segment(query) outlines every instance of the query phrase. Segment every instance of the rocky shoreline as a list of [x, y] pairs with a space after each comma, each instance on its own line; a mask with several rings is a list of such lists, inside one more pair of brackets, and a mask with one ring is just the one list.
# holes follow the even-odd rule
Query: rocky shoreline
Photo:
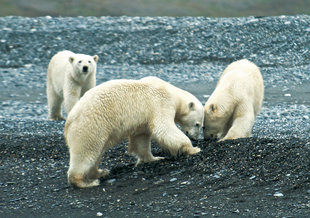
[[[227, 18], [183, 17], [40, 17], [36, 18], [18, 17], [0, 17], [0, 24], [0, 212], [0, 216], [13, 217], [19, 216], [30, 217], [79, 217], [92, 216], [115, 217], [201, 216], [292, 217], [308, 217], [310, 206], [310, 95], [309, 91], [310, 79], [310, 46], [310, 15], [294, 16]], [[155, 75], [193, 93], [204, 103], [213, 90], [220, 72], [232, 61], [246, 57], [259, 66], [263, 74], [266, 91], [262, 110], [256, 121], [251, 138], [219, 143], [200, 139], [192, 143], [203, 150], [196, 156], [172, 158], [154, 143], [152, 147], [154, 155], [164, 155], [166, 159], [158, 162], [134, 167], [135, 159], [127, 154], [125, 142], [111, 149], [103, 158], [102, 166], [111, 169], [111, 175], [96, 188], [80, 190], [68, 186], [66, 180], [69, 156], [63, 137], [64, 122], [47, 121], [47, 111], [45, 89], [47, 63], [54, 53], [65, 48], [77, 52], [99, 55], [97, 83], [119, 78], [138, 79], [145, 76]]]

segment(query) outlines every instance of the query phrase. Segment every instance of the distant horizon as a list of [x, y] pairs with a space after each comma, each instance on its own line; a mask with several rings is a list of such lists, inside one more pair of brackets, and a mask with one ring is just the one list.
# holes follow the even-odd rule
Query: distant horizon
[[293, 1], [289, 0], [169, 0], [146, 0], [142, 2], [139, 0], [107, 0], [103, 1], [97, 0], [90, 0], [86, 1], [76, 0], [72, 0], [69, 2], [64, 2], [60, 0], [48, 1], [50, 0], [29, 0], [26, 2], [22, 0], [0, 0], [1, 7], [0, 10], [0, 16], [14, 16], [37, 17], [43, 16], [64, 17], [89, 16], [101, 17], [102, 16], [149, 16], [154, 17], [158, 16], [179, 17], [189, 16], [196, 17], [234, 17], [261, 16], [304, 15], [310, 14], [310, 0], [297, 0]]

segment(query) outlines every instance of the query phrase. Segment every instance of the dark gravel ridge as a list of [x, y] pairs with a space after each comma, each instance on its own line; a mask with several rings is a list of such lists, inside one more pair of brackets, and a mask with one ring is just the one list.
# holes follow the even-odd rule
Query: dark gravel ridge
[[[308, 217], [310, 212], [310, 143], [310, 68], [309, 54], [310, 15], [297, 16], [226, 18], [184, 17], [46, 17], [31, 18], [21, 17], [0, 17], [0, 209], [0, 217], [91, 217], [95, 216], [112, 217], [169, 217], [173, 216], [188, 217], [198, 216], [209, 217]], [[232, 60], [248, 58], [259, 66], [262, 72], [266, 89], [264, 103], [253, 129], [253, 137], [219, 143], [200, 139], [192, 143], [201, 148], [202, 152], [194, 156], [173, 158], [153, 143], [153, 154], [165, 156], [166, 160], [134, 167], [135, 159], [127, 154], [125, 142], [108, 151], [102, 160], [102, 166], [111, 169], [111, 175], [102, 181], [99, 187], [83, 190], [75, 189], [67, 185], [66, 178], [69, 156], [63, 137], [64, 122], [46, 121], [47, 113], [45, 89], [47, 63], [53, 54], [65, 48], [76, 52], [99, 55], [97, 83], [119, 78], [131, 78], [136, 79], [146, 76], [155, 75], [193, 93], [204, 103], [213, 90], [220, 73]]]
[[[251, 138], [221, 143], [199, 140], [194, 144], [202, 148], [202, 153], [189, 157], [182, 156], [175, 159], [163, 152], [154, 144], [153, 149], [153, 154], [165, 156], [165, 160], [155, 163], [134, 167], [135, 159], [127, 154], [125, 143], [115, 147], [104, 155], [102, 166], [111, 169], [111, 175], [105, 179], [99, 187], [85, 190], [74, 189], [66, 184], [66, 171], [68, 167], [68, 154], [62, 134], [53, 131], [48, 134], [0, 134], [0, 140], [2, 161], [0, 170], [2, 175], [0, 186], [2, 191], [0, 205], [0, 211], [1, 215], [20, 216], [50, 216], [75, 217], [94, 216], [99, 212], [107, 217], [132, 216], [143, 217], [147, 215], [151, 217], [166, 216], [245, 216], [249, 217], [256, 216], [306, 217], [309, 211], [310, 159], [310, 145], [309, 140], [294, 138], [283, 140], [268, 138]], [[51, 122], [34, 129], [40, 131], [44, 125], [47, 130], [56, 126]]]

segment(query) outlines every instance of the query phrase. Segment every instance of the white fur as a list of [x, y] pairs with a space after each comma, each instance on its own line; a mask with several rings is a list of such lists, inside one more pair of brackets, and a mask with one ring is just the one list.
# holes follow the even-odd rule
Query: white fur
[[249, 137], [250, 136], [255, 119], [260, 110], [263, 101], [264, 89], [263, 79], [258, 67], [253, 63], [245, 59], [231, 63], [226, 69], [225, 69], [221, 76], [216, 88], [206, 103], [205, 106], [204, 134], [204, 138], [221, 138], [221, 140], [233, 139]]
[[85, 92], [92, 88], [96, 85], [96, 64], [98, 60], [98, 56], [96, 55], [92, 57], [88, 55], [80, 54], [76, 54], [70, 51], [62, 51], [54, 55], [51, 60], [48, 67], [47, 80], [48, 115], [49, 120], [62, 120], [64, 119], [61, 113], [61, 106], [63, 102], [66, 113], [68, 114], [76, 103]]
[[65, 125], [65, 136], [70, 154], [70, 166], [68, 172], [68, 182], [80, 188], [89, 187], [99, 184], [99, 178], [103, 176], [102, 171], [98, 169], [98, 165], [104, 152], [109, 148], [120, 142], [126, 138], [130, 138], [128, 148], [129, 152], [137, 157], [137, 164], [162, 159], [162, 157], [154, 157], [151, 152], [151, 139], [155, 139], [162, 147], [168, 149], [172, 155], [176, 156], [179, 153], [184, 153], [190, 155], [200, 152], [200, 149], [192, 146], [190, 139], [176, 126], [175, 122], [178, 122], [183, 130], [187, 131], [192, 137], [197, 137], [200, 129], [203, 124], [203, 119], [204, 113], [202, 104], [193, 95], [155, 77], [149, 77], [139, 80], [114, 80], [101, 84], [87, 92], [70, 112]]

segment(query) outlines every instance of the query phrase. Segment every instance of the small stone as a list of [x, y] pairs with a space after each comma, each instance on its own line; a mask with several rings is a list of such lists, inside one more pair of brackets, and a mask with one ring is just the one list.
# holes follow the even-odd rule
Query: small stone
[[170, 182], [174, 182], [177, 181], [177, 178], [174, 178], [170, 179]]
[[107, 180], [107, 183], [112, 184], [117, 180], [115, 179], [111, 179]]
[[7, 185], [12, 185], [16, 183], [14, 182], [9, 181], [8, 183], [7, 181]]
[[27, 68], [31, 68], [32, 66], [32, 64], [25, 64], [24, 67]]
[[103, 216], [103, 213], [99, 212], [97, 212], [96, 216]]
[[156, 184], [156, 185], [164, 182], [164, 180], [160, 179], [162, 180], [156, 181], [153, 183]]
[[283, 193], [277, 192], [272, 196], [279, 197], [283, 197], [285, 195], [281, 194]]

